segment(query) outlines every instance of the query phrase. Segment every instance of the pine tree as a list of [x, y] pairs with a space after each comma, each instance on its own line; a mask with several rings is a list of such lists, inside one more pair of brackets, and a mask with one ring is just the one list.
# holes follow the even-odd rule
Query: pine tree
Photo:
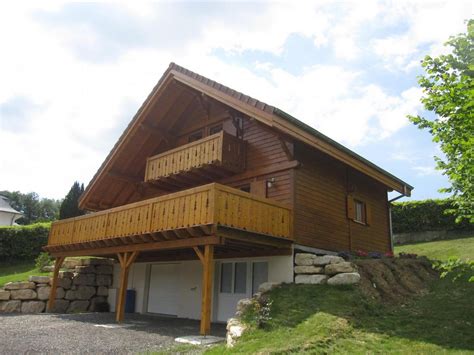
[[82, 215], [86, 212], [80, 209], [79, 208], [78, 203], [80, 197], [84, 191], [84, 185], [76, 181], [73, 185], [68, 193], [64, 199], [60, 207], [59, 219], [62, 219], [74, 217]]

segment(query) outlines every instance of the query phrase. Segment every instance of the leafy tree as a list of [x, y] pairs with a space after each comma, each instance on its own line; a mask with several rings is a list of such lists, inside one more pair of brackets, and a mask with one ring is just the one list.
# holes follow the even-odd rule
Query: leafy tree
[[439, 191], [453, 194], [455, 208], [447, 212], [455, 213], [457, 222], [467, 219], [474, 224], [474, 20], [467, 21], [467, 33], [462, 33], [450, 38], [445, 45], [451, 47], [451, 53], [433, 58], [427, 55], [421, 62], [426, 74], [419, 76], [418, 81], [423, 90], [424, 94], [421, 100], [426, 110], [434, 112], [437, 116], [432, 120], [418, 116], [409, 116], [410, 120], [421, 129], [427, 129], [433, 137], [433, 141], [439, 144], [445, 158], [435, 157], [437, 168], [443, 172], [449, 179], [451, 186]]
[[59, 214], [59, 208], [61, 201], [47, 198], [40, 198], [38, 194], [34, 192], [24, 194], [18, 191], [1, 191], [0, 194], [6, 196], [9, 200], [11, 206], [15, 209], [23, 214], [23, 217], [15, 221], [19, 224], [30, 224], [40, 222], [46, 222], [56, 220]]
[[76, 181], [73, 185], [60, 206], [59, 219], [62, 219], [74, 217], [82, 215], [85, 213], [83, 210], [79, 209], [78, 202], [80, 197], [84, 191], [84, 185]]

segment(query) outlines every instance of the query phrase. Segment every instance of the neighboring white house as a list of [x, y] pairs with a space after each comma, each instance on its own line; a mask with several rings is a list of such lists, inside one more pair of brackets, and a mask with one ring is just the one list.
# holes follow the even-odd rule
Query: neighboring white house
[[4, 196], [0, 195], [0, 226], [7, 226], [18, 225], [14, 222], [18, 219], [22, 217], [22, 214], [11, 207], [8, 198]]

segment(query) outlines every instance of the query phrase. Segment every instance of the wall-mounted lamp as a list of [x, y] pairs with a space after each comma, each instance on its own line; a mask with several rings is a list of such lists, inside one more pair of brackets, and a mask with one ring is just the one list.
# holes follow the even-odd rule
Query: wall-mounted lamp
[[267, 186], [267, 188], [272, 188], [274, 186], [275, 182], [275, 178], [273, 176], [272, 178], [267, 180], [266, 182]]

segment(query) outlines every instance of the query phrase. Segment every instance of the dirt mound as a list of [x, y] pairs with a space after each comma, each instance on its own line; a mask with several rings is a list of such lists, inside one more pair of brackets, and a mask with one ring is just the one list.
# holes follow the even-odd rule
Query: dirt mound
[[398, 303], [402, 303], [415, 295], [427, 293], [430, 282], [438, 277], [437, 272], [433, 270], [430, 261], [424, 258], [408, 259], [392, 258], [394, 259], [380, 259], [358, 260], [352, 261], [358, 266], [361, 277], [360, 286], [362, 292], [371, 298], [383, 302]]

